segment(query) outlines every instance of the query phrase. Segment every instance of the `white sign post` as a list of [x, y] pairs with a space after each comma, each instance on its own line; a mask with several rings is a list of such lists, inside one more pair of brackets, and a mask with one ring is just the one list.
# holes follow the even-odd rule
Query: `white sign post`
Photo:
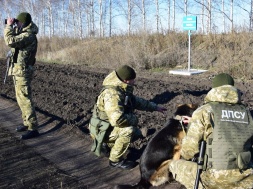
[[187, 16], [183, 18], [183, 30], [188, 30], [188, 48], [189, 46], [188, 51], [188, 72], [190, 72], [191, 56], [191, 30], [197, 30], [197, 17], [195, 16]]
[[187, 71], [181, 70], [173, 70], [169, 72], [172, 74], [189, 75], [195, 74], [202, 73], [208, 70], [201, 70], [191, 69], [191, 31], [196, 31], [197, 29], [197, 16], [186, 16], [184, 17], [183, 18], [183, 30], [188, 30], [188, 69]]
[[191, 36], [190, 38], [191, 34], [190, 30], [189, 29], [188, 36], [188, 71], [190, 71], [191, 57]]

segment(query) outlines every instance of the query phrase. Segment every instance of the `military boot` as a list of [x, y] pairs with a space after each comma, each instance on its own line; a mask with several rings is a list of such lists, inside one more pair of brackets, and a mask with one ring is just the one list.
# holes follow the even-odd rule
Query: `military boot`
[[33, 138], [39, 136], [39, 132], [36, 130], [28, 130], [27, 133], [21, 136], [21, 139], [25, 140], [28, 139]]
[[138, 163], [133, 161], [127, 160], [123, 159], [125, 160], [118, 161], [120, 162], [115, 162], [109, 161], [109, 165], [116, 168], [129, 169], [131, 169], [135, 167]]
[[23, 125], [21, 125], [17, 127], [16, 130], [17, 132], [21, 132], [29, 130], [28, 129], [28, 127]]

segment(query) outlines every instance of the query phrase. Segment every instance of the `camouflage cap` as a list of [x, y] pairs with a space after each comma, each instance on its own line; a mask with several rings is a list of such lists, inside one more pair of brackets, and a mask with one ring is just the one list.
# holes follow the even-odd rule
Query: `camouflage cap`
[[120, 79], [123, 81], [124, 80], [131, 80], [136, 78], [136, 74], [135, 70], [131, 67], [127, 65], [125, 65], [116, 70], [117, 75], [119, 78]]
[[32, 19], [30, 14], [26, 12], [23, 12], [19, 14], [16, 19], [23, 23], [23, 24], [28, 25], [31, 23]]
[[212, 82], [212, 86], [213, 88], [218, 87], [224, 85], [230, 85], [234, 86], [234, 80], [230, 75], [225, 73], [221, 73], [221, 74], [216, 75], [213, 80]]

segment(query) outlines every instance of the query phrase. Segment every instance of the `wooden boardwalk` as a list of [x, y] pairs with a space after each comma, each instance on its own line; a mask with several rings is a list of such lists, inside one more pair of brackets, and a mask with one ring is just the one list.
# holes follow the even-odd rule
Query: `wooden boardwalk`
[[[16, 102], [0, 97], [0, 126], [1, 132], [0, 147], [0, 154], [2, 154], [0, 161], [0, 188], [40, 188], [66, 188], [109, 189], [113, 188], [116, 184], [133, 184], [139, 181], [140, 174], [138, 166], [131, 170], [124, 170], [112, 168], [108, 164], [108, 159], [104, 157], [99, 158], [90, 152], [91, 142], [90, 137], [75, 126], [66, 124], [63, 120], [37, 112], [40, 136], [36, 138], [23, 141], [19, 139], [22, 134], [15, 131], [16, 127], [22, 123], [20, 110]], [[175, 189], [180, 188], [180, 184], [175, 182], [168, 185], [157, 187], [151, 187], [160, 189], [168, 188]], [[29, 177], [21, 171], [25, 168], [23, 167], [29, 167]], [[15, 166], [9, 163], [10, 161], [15, 162]], [[45, 177], [51, 181], [44, 182]], [[30, 161], [37, 163], [34, 165]]]

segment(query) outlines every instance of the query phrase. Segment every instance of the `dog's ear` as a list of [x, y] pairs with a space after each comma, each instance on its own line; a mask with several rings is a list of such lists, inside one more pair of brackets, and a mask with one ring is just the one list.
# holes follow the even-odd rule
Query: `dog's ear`
[[174, 115], [179, 115], [183, 116], [184, 115], [191, 116], [194, 110], [195, 111], [197, 109], [198, 105], [196, 104], [181, 104], [183, 105], [178, 105], [177, 108], [176, 113], [175, 111]]
[[194, 110], [198, 108], [198, 104], [180, 104], [175, 107], [179, 108], [183, 106], [186, 106], [190, 108], [190, 109], [194, 109]]
[[187, 104], [188, 107], [195, 110], [196, 109], [198, 108], [198, 104]]
[[178, 108], [185, 105], [186, 104], [179, 104], [175, 107]]

